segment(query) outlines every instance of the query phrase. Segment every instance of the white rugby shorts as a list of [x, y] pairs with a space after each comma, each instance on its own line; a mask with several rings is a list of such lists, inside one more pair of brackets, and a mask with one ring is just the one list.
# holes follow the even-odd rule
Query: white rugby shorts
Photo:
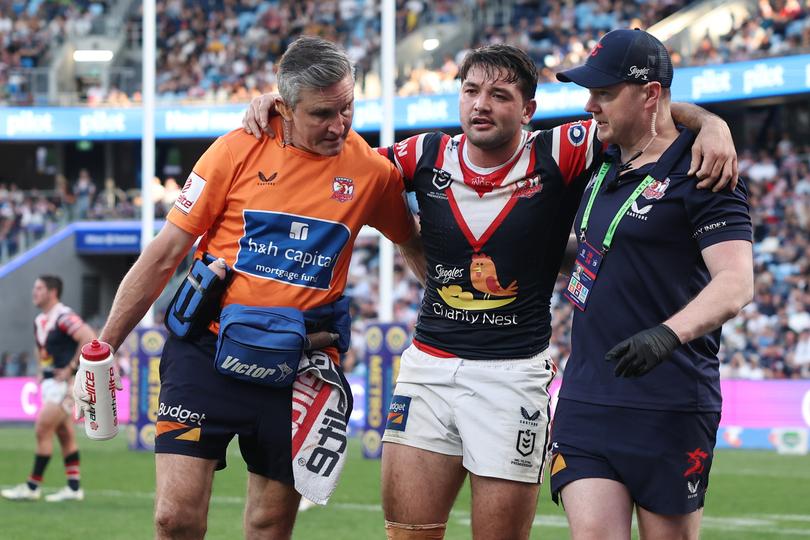
[[43, 379], [41, 386], [41, 395], [43, 403], [48, 403], [61, 404], [67, 396], [68, 386], [66, 381], [59, 381], [53, 378]]
[[486, 361], [433, 357], [412, 345], [402, 354], [397, 382], [389, 409], [388, 419], [383, 441], [387, 443], [397, 443], [447, 455], [461, 456], [464, 468], [476, 475], [532, 483], [541, 482], [548, 438], [549, 425], [549, 387], [556, 372], [548, 350], [528, 359]]

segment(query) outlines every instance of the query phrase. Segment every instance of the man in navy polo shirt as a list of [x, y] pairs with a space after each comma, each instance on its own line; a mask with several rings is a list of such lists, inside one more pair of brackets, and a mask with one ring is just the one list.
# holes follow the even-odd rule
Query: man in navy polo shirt
[[573, 538], [629, 539], [634, 506], [642, 538], [697, 538], [721, 409], [721, 400], [717, 354], [722, 323], [737, 314], [753, 295], [752, 230], [744, 186], [718, 193], [697, 189], [695, 179], [687, 175], [694, 134], [673, 123], [670, 112], [670, 86], [674, 72], [666, 49], [654, 36], [640, 30], [616, 30], [602, 37], [584, 65], [558, 74], [560, 81], [572, 82], [591, 90], [586, 109], [596, 121], [598, 138], [610, 145], [590, 181], [577, 214], [574, 231], [579, 237], [577, 263], [583, 270], [571, 279], [564, 295], [575, 305], [571, 355], [567, 364], [552, 431], [551, 490], [556, 501], [561, 494]]

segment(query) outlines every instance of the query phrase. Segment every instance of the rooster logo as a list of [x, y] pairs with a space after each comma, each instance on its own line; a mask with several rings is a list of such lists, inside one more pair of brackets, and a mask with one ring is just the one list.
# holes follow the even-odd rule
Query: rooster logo
[[693, 452], [687, 452], [687, 459], [690, 465], [688, 469], [684, 472], [683, 476], [687, 477], [693, 474], [702, 474], [704, 470], [704, 460], [708, 458], [708, 454], [700, 448], [696, 448]]
[[473, 287], [484, 294], [485, 300], [492, 296], [501, 297], [511, 297], [517, 295], [517, 281], [513, 281], [505, 288], [501, 286], [497, 274], [495, 265], [491, 258], [482, 253], [473, 255], [470, 270], [470, 274]]

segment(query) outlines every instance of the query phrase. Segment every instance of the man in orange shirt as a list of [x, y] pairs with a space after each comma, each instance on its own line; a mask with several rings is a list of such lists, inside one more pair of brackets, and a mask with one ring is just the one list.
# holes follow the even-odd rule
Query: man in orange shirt
[[[282, 138], [257, 140], [239, 129], [220, 137], [197, 162], [163, 228], [122, 281], [100, 338], [116, 349], [155, 300], [198, 236], [202, 237], [194, 257], [209, 253], [234, 270], [220, 306], [234, 305], [291, 307], [304, 311], [334, 302], [343, 294], [353, 243], [363, 224], [373, 226], [415, 258], [420, 254], [414, 223], [404, 201], [402, 180], [394, 165], [371, 149], [352, 129], [354, 70], [344, 52], [328, 41], [306, 37], [293, 43], [281, 59], [278, 76], [281, 97], [277, 105], [282, 115], [273, 121]], [[240, 449], [249, 471], [248, 491], [244, 523], [246, 538], [290, 538], [300, 497], [294, 488], [291, 454], [291, 388], [274, 388], [232, 378], [218, 372], [213, 364], [217, 335], [207, 331], [193, 341], [168, 338], [160, 364], [161, 390], [156, 442], [156, 537], [161, 538], [203, 538], [214, 471], [224, 467], [228, 442], [238, 433]], [[332, 346], [325, 351], [336, 361], [338, 355]]]

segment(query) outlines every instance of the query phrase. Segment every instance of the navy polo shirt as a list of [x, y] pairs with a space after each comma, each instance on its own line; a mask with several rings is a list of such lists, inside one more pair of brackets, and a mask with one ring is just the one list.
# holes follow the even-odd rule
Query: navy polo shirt
[[[663, 322], [690, 302], [711, 280], [700, 251], [716, 243], [734, 240], [752, 241], [752, 228], [745, 188], [741, 181], [733, 192], [727, 189], [719, 193], [696, 189], [697, 179], [686, 176], [690, 163], [692, 133], [682, 129], [679, 137], [656, 164], [645, 165], [616, 178], [617, 166], [613, 166], [603, 181], [592, 208], [587, 233], [587, 243], [601, 250], [607, 228], [621, 206], [647, 174], [666, 176], [645, 189], [620, 222], [609, 250], [602, 261], [595, 284], [590, 292], [585, 311], [574, 310], [571, 355], [566, 365], [560, 397], [589, 403], [647, 409], [678, 411], [719, 412], [722, 408], [717, 354], [720, 341], [720, 329], [680, 346], [669, 359], [641, 378], [623, 378], [614, 376], [615, 362], [605, 361], [605, 354], [615, 345], [634, 334]], [[575, 222], [575, 232], [579, 235], [584, 210], [593, 187], [593, 178], [585, 191]], [[618, 162], [618, 148], [610, 147], [605, 158]]]

